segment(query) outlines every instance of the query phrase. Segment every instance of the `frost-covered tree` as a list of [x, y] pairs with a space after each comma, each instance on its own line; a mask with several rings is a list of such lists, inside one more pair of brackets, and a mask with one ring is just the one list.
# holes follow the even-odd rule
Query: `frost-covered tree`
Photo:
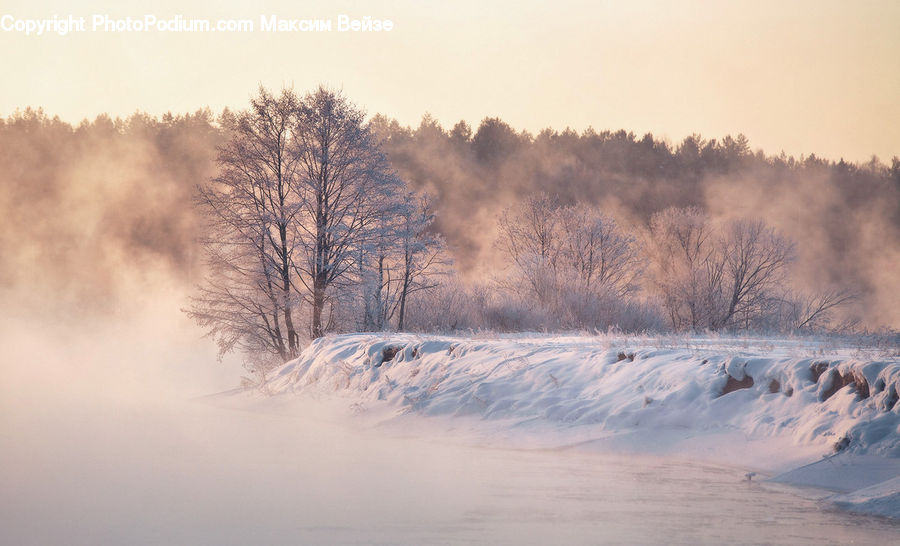
[[363, 316], [362, 327], [366, 330], [381, 330], [387, 328], [395, 318], [397, 330], [405, 330], [408, 302], [412, 294], [435, 287], [439, 277], [446, 274], [449, 263], [442, 238], [432, 231], [433, 217], [428, 196], [417, 197], [410, 193], [392, 207], [391, 212], [381, 223], [373, 242], [360, 252], [360, 272], [363, 301]]
[[541, 304], [548, 304], [553, 296], [555, 280], [555, 271], [561, 250], [558, 201], [543, 192], [525, 197], [517, 206], [506, 208], [499, 218], [499, 237], [496, 243], [497, 248], [512, 262], [516, 278], [514, 282], [523, 282]]
[[792, 243], [759, 220], [734, 220], [715, 227], [705, 213], [696, 208], [669, 208], [651, 217], [648, 246], [648, 254], [653, 265], [649, 283], [664, 308], [671, 327], [681, 330], [692, 330], [732, 328], [749, 328], [772, 311], [772, 306], [777, 302], [793, 252]]
[[300, 339], [295, 325], [296, 311], [300, 298], [294, 279], [295, 262], [301, 242], [296, 226], [301, 207], [297, 194], [299, 167], [293, 145], [293, 134], [296, 122], [297, 98], [289, 89], [276, 96], [261, 88], [246, 111], [222, 116], [222, 124], [228, 136], [227, 142], [219, 148], [217, 161], [220, 172], [209, 185], [199, 188], [199, 206], [207, 221], [209, 236], [203, 240], [210, 272], [188, 312], [217, 339], [222, 354], [237, 346], [253, 353], [272, 353], [285, 360], [298, 355]]
[[199, 206], [209, 226], [209, 236], [203, 241], [210, 272], [187, 313], [217, 338], [222, 353], [240, 347], [261, 362], [266, 354], [282, 362], [298, 355], [304, 320], [299, 310], [306, 303], [311, 309], [308, 333], [313, 337], [321, 336], [333, 324], [334, 312], [325, 317], [326, 308], [363, 279], [351, 269], [356, 255], [385, 244], [395, 247], [400, 239], [397, 227], [403, 223], [402, 204], [406, 186], [393, 172], [359, 109], [338, 93], [322, 88], [301, 98], [289, 89], [276, 96], [261, 88], [247, 111], [223, 115], [222, 124], [229, 137], [218, 153], [218, 176], [200, 190]]
[[427, 195], [416, 200], [410, 193], [407, 200], [411, 205], [404, 208], [400, 220], [399, 238], [400, 244], [400, 278], [396, 308], [397, 314], [397, 330], [405, 330], [407, 309], [410, 296], [420, 291], [432, 289], [437, 286], [439, 277], [447, 273], [447, 267], [450, 263], [443, 238], [432, 229], [434, 218], [430, 201]]
[[636, 292], [638, 288], [637, 280], [642, 270], [641, 262], [636, 239], [619, 228], [615, 220], [593, 207], [580, 204], [563, 208], [556, 213], [560, 216], [559, 225], [562, 231], [560, 254], [572, 277], [584, 286], [618, 298], [623, 298]]
[[393, 172], [372, 131], [364, 121], [364, 113], [339, 93], [321, 87], [301, 100], [297, 116], [296, 135], [299, 170], [297, 194], [304, 211], [298, 223], [305, 259], [295, 261], [296, 272], [306, 291], [312, 311], [310, 332], [313, 338], [320, 337], [329, 329], [330, 320], [324, 316], [331, 291], [349, 278], [361, 247], [371, 244], [380, 237], [385, 225], [384, 218], [390, 214], [398, 196], [404, 193], [405, 185]]
[[509, 292], [528, 297], [562, 325], [570, 327], [597, 327], [615, 325], [624, 302], [637, 291], [637, 279], [641, 272], [640, 259], [635, 238], [623, 232], [613, 219], [595, 207], [586, 205], [561, 206], [558, 201], [545, 194], [528, 196], [519, 204], [504, 211], [499, 220], [498, 249], [507, 256], [512, 265], [511, 277], [504, 283]]
[[717, 301], [717, 307], [711, 317], [710, 328], [717, 329], [728, 327], [750, 329], [754, 318], [768, 314], [772, 304], [786, 280], [787, 268], [793, 258], [793, 244], [760, 220], [735, 220], [726, 225], [720, 242], [723, 265], [723, 297]]
[[698, 208], [670, 208], [657, 213], [651, 218], [649, 236], [648, 253], [653, 265], [650, 286], [659, 299], [671, 326], [676, 329], [700, 329], [709, 327], [712, 315], [713, 300], [721, 289], [722, 266], [720, 256], [717, 252], [712, 226], [706, 214]]
[[361, 329], [365, 331], [381, 331], [387, 328], [397, 297], [397, 273], [394, 264], [399, 260], [399, 248], [401, 236], [401, 220], [406, 208], [406, 203], [396, 202], [392, 208], [391, 214], [387, 214], [379, 219], [377, 227], [369, 241], [359, 249], [359, 284], [362, 300], [362, 314]]

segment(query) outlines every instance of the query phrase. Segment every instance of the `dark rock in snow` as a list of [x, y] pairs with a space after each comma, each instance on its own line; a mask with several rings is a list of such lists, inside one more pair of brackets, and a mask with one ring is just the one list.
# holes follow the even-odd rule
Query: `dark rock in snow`
[[395, 346], [388, 346], [383, 349], [382, 354], [382, 363], [387, 362], [393, 360], [397, 353], [401, 351], [403, 347]]
[[729, 376], [720, 396], [723, 396], [727, 394], [738, 390], [750, 388], [754, 385], [754, 381], [752, 377], [746, 374], [743, 379], [739, 380], [736, 379], [730, 375]]
[[811, 379], [813, 383], [818, 383], [819, 379], [824, 372], [828, 369], [829, 363], [827, 362], [814, 362], [810, 367], [811, 375]]
[[842, 451], [849, 447], [851, 442], [849, 436], [843, 436], [842, 438], [833, 444], [833, 449], [835, 453], [841, 452]]
[[821, 395], [820, 401], [825, 401], [846, 385], [844, 376], [841, 375], [836, 369], [832, 369], [829, 375], [830, 384]]

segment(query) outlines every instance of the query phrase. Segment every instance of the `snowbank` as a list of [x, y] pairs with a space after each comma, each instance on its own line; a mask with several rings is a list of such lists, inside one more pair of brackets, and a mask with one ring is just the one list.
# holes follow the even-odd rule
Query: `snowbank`
[[779, 476], [780, 481], [824, 487], [848, 493], [865, 486], [869, 489], [835, 499], [840, 505], [900, 517], [898, 476], [900, 456], [900, 364], [890, 351], [832, 347], [804, 340], [682, 339], [519, 336], [480, 339], [390, 334], [366, 335], [358, 334], [318, 339], [300, 357], [275, 371], [265, 388], [271, 393], [342, 393], [361, 409], [367, 404], [392, 410], [399, 420], [410, 414], [474, 419], [492, 433], [553, 437], [558, 444], [589, 443], [637, 450], [700, 456], [773, 474], [834, 452], [854, 459], [857, 466], [890, 459], [881, 484], [871, 483], [871, 479], [828, 478], [828, 471]]
[[848, 510], [897, 518], [900, 513], [900, 476], [848, 494], [834, 496], [831, 500], [836, 504]]

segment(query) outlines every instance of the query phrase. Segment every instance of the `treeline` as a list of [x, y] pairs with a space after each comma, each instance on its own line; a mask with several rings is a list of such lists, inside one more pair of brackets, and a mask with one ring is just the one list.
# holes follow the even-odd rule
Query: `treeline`
[[[900, 158], [894, 157], [889, 166], [874, 158], [864, 164], [828, 161], [813, 155], [796, 158], [787, 155], [767, 156], [761, 151], [752, 151], [748, 139], [742, 135], [709, 140], [693, 134], [676, 145], [648, 134], [639, 137], [625, 130], [576, 132], [570, 129], [560, 132], [547, 129], [535, 135], [516, 131], [497, 117], [483, 120], [475, 131], [464, 120], [446, 130], [427, 114], [415, 130], [379, 115], [371, 121], [398, 173], [417, 188], [436, 195], [440, 208], [439, 224], [452, 243], [468, 250], [485, 248], [483, 225], [471, 226], [473, 220], [495, 221], [498, 212], [513, 198], [540, 191], [557, 197], [565, 204], [583, 203], [602, 204], [645, 224], [652, 214], [668, 207], [698, 206], [705, 209], [740, 205], [716, 202], [712, 188], [734, 185], [748, 193], [767, 193], [773, 186], [785, 191], [782, 197], [800, 200], [811, 195], [799, 195], [803, 183], [810, 180], [816, 185], [811, 191], [830, 193], [828, 206], [835, 213], [870, 209], [875, 214], [889, 213], [888, 218], [895, 228], [900, 224], [900, 207], [897, 200], [900, 187]], [[848, 239], [857, 226], [829, 221], [829, 235], [833, 240]], [[460, 257], [468, 268], [480, 256], [470, 252]]]
[[875, 158], [861, 164], [828, 160], [815, 156], [768, 155], [752, 148], [744, 135], [709, 140], [692, 134], [676, 144], [649, 134], [641, 136], [625, 131], [542, 131], [536, 135], [517, 131], [498, 118], [487, 118], [476, 129], [461, 121], [450, 128], [443, 128], [427, 114], [417, 128], [409, 128], [381, 115], [371, 120], [397, 172], [415, 189], [434, 195], [437, 228], [446, 238], [459, 270], [468, 278], [478, 279], [509, 267], [508, 257], [497, 251], [496, 242], [501, 235], [498, 220], [505, 209], [530, 195], [546, 194], [563, 206], [591, 205], [617, 220], [621, 227], [635, 236], [649, 232], [653, 215], [671, 207], [701, 209], [713, 225], [750, 218], [762, 221], [792, 242], [791, 286], [804, 286], [820, 294], [850, 292], [856, 296], [839, 311], [842, 321], [870, 328], [900, 325], [900, 275], [895, 274], [900, 260], [900, 158], [893, 157], [888, 165]]
[[[316, 284], [290, 287], [298, 304], [294, 336], [306, 338], [327, 331], [354, 329], [574, 328], [679, 329], [834, 327], [874, 328], [900, 325], [900, 275], [900, 158], [857, 164], [808, 156], [797, 158], [754, 151], [743, 135], [708, 140], [694, 134], [677, 143], [624, 131], [543, 131], [535, 135], [515, 130], [498, 118], [484, 119], [476, 129], [463, 122], [446, 129], [428, 115], [413, 129], [378, 114], [366, 121], [351, 103], [360, 130], [371, 135], [375, 151], [384, 155], [383, 177], [397, 182], [394, 201], [410, 205], [379, 230], [369, 231], [365, 253], [356, 247], [341, 258], [346, 274], [325, 289], [317, 331], [312, 311]], [[235, 122], [252, 108], [215, 116], [208, 111], [159, 118], [138, 114], [121, 121], [104, 116], [73, 126], [34, 110], [25, 110], [0, 121], [0, 244], [0, 285], [7, 294], [33, 293], [61, 305], [117, 307], [149, 274], [198, 285], [210, 272], [208, 211], [196, 205], [228, 165], [221, 155], [237, 133]], [[739, 270], [728, 256], [749, 234], [768, 243], [760, 247], [782, 249], [777, 284], [735, 303], [728, 301], [728, 269]], [[707, 233], [698, 262], [674, 264], [682, 277], [661, 275], [661, 248], [670, 248], [658, 226], [666, 223]], [[511, 250], [511, 237], [537, 202], [556, 245], [540, 264]], [[599, 283], [584, 254], [594, 236], [607, 238], [625, 262], [612, 284]], [[428, 258], [427, 276], [415, 259], [400, 267], [411, 248]], [[297, 275], [315, 270], [315, 264], [287, 264]], [[801, 324], [819, 306], [831, 313]], [[420, 275], [403, 290], [403, 270]], [[380, 244], [384, 250], [380, 270], [376, 253], [368, 252]], [[404, 242], [399, 219], [408, 224]], [[663, 278], [683, 280], [663, 287]], [[299, 341], [287, 341], [287, 355]]]

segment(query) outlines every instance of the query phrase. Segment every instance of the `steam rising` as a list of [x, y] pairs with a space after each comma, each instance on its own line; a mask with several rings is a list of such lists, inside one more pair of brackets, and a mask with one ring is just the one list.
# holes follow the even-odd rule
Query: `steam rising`
[[72, 306], [82, 313], [88, 309], [109, 312], [129, 305], [130, 296], [152, 285], [190, 281], [197, 260], [193, 249], [199, 223], [193, 211], [192, 195], [197, 184], [204, 183], [213, 172], [213, 161], [218, 135], [208, 112], [159, 120], [141, 115], [115, 122], [104, 116], [75, 128], [30, 109], [0, 124], [0, 242], [4, 250], [0, 263], [0, 287], [8, 296], [37, 305], [53, 305], [55, 313]]
[[829, 162], [813, 156], [798, 159], [753, 153], [744, 137], [706, 140], [694, 134], [676, 146], [646, 134], [642, 139], [624, 131], [583, 133], [544, 131], [535, 137], [517, 132], [498, 119], [486, 119], [471, 138], [460, 124], [447, 133], [427, 115], [414, 131], [382, 117], [374, 118], [396, 167], [415, 187], [437, 195], [438, 224], [455, 253], [458, 267], [471, 278], [480, 278], [501, 266], [493, 249], [497, 219], [504, 208], [528, 193], [541, 192], [556, 196], [565, 204], [584, 202], [597, 204], [635, 231], [644, 230], [652, 214], [668, 207], [700, 206], [716, 220], [744, 217], [761, 218], [797, 243], [798, 257], [793, 274], [796, 287], [812, 290], [846, 289], [860, 295], [855, 304], [843, 310], [844, 318], [858, 318], [864, 328], [900, 327], [900, 196], [900, 159], [894, 158], [889, 168], [875, 159], [863, 165]]
[[[592, 539], [613, 527], [626, 542], [633, 530], [622, 523], [624, 514], [644, 514], [647, 496], [619, 476], [626, 461], [609, 466], [582, 455], [479, 451], [440, 444], [380, 438], [327, 421], [316, 405], [290, 407], [280, 416], [213, 407], [189, 398], [235, 386], [240, 362], [214, 368], [215, 349], [179, 310], [200, 273], [195, 248], [199, 226], [192, 204], [193, 189], [213, 175], [215, 147], [221, 136], [209, 112], [158, 120], [139, 115], [115, 122], [103, 116], [75, 128], [31, 110], [0, 123], [0, 358], [3, 374], [0, 389], [0, 535], [5, 543], [28, 544], [323, 542], [371, 540], [372, 536], [415, 543], [440, 542], [448, 536], [513, 543], [558, 540], [558, 515], [589, 514], [567, 523], [572, 541]], [[670, 205], [701, 204], [718, 217], [759, 214], [799, 242], [802, 277], [810, 283], [859, 285], [865, 293], [861, 311], [872, 324], [900, 325], [898, 184], [882, 176], [855, 175], [844, 181], [828, 168], [775, 170], [747, 168], [725, 175], [631, 175], [608, 154], [599, 159], [579, 149], [585, 137], [567, 134], [530, 141], [494, 122], [496, 134], [467, 135], [463, 125], [449, 135], [431, 122], [412, 133], [379, 118], [395, 168], [415, 186], [438, 197], [439, 227], [453, 245], [458, 265], [472, 278], [500, 266], [491, 253], [498, 213], [523, 195], [540, 190], [556, 193], [565, 202], [596, 202], [637, 229], [655, 211]], [[730, 474], [683, 476], [696, 468], [654, 466], [667, 498], [683, 498], [685, 486], [735, 491]], [[758, 519], [745, 522], [703, 516], [689, 527], [746, 525], [746, 536], [765, 530], [771, 498], [757, 492]], [[661, 533], [684, 528], [681, 512], [675, 511]], [[617, 161], [628, 163], [633, 144], [622, 138]], [[746, 499], [742, 496], [724, 511], [745, 513]], [[653, 140], [644, 148], [665, 156]], [[716, 499], [711, 513], [722, 514], [721, 499]], [[634, 474], [646, 480], [646, 465]]]
[[[816, 289], [845, 288], [862, 296], [846, 313], [871, 328], [900, 326], [900, 276], [895, 272], [900, 254], [900, 160], [888, 167], [875, 160], [864, 165], [827, 162], [813, 156], [799, 159], [753, 154], [743, 138], [708, 141], [694, 135], [676, 146], [648, 135], [640, 139], [627, 132], [543, 132], [536, 136], [518, 133], [499, 119], [485, 119], [475, 131], [462, 121], [448, 132], [427, 115], [415, 131], [379, 115], [371, 120], [394, 166], [413, 188], [434, 195], [438, 229], [446, 236], [459, 271], [469, 280], [479, 280], [505, 266], [493, 249], [500, 212], [527, 194], [540, 191], [557, 196], [565, 204], [580, 202], [597, 204], [635, 232], [642, 230], [653, 213], [670, 206], [700, 205], [716, 218], [758, 216], [796, 241], [799, 259], [794, 268], [797, 285]], [[0, 123], [0, 239], [0, 292], [27, 307], [53, 308], [52, 317], [70, 311], [119, 312], [134, 304], [134, 296], [158, 290], [189, 289], [202, 274], [196, 243], [201, 233], [192, 200], [196, 186], [204, 183], [215, 173], [215, 149], [223, 136], [209, 111], [157, 119], [138, 114], [122, 121], [103, 116], [74, 128], [39, 111], [25, 110]]]

